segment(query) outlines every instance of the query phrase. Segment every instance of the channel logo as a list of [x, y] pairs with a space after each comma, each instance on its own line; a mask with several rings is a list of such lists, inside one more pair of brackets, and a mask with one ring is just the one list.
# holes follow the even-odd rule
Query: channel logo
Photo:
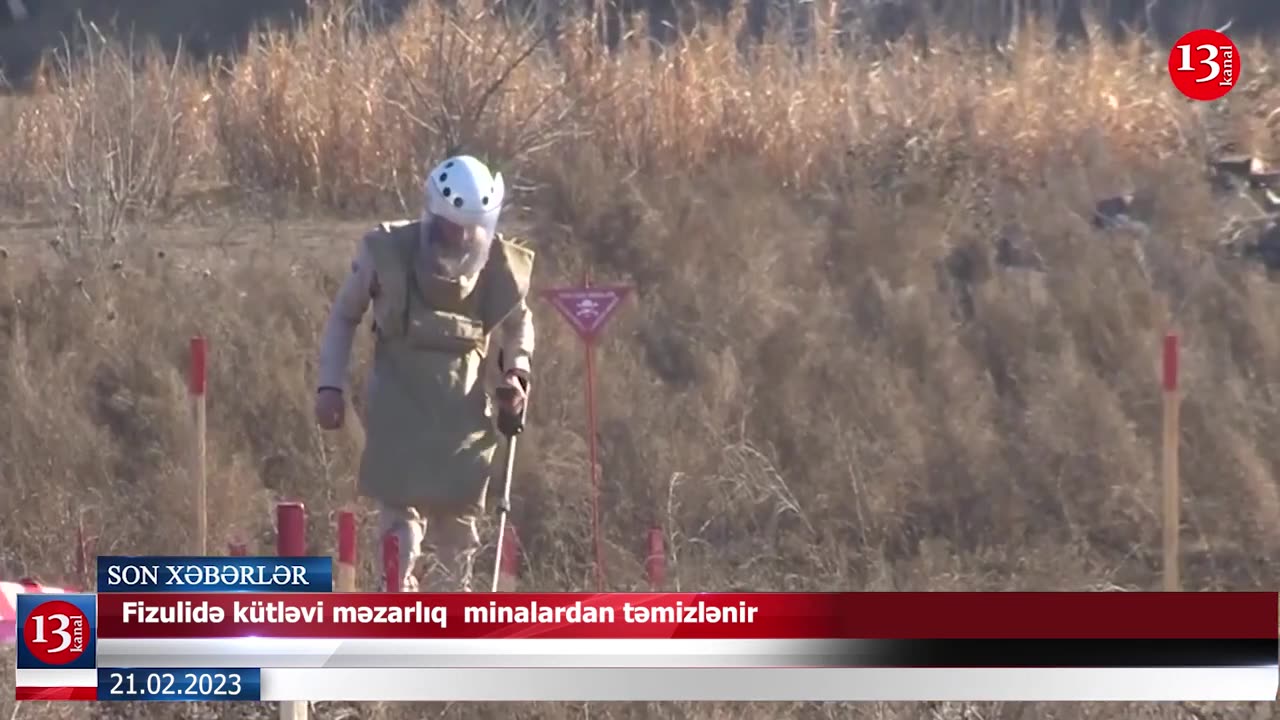
[[96, 597], [91, 594], [22, 594], [17, 597], [17, 669], [92, 669], [96, 667]]

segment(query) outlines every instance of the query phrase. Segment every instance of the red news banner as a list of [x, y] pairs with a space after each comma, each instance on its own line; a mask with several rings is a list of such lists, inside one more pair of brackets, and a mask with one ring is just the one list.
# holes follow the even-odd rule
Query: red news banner
[[252, 636], [290, 638], [608, 638], [703, 639], [734, 638], [933, 639], [1279, 639], [1280, 595], [1273, 593], [852, 593], [806, 594], [758, 593], [712, 594], [685, 593], [411, 594], [359, 593], [112, 593], [97, 595], [98, 638], [211, 638]]

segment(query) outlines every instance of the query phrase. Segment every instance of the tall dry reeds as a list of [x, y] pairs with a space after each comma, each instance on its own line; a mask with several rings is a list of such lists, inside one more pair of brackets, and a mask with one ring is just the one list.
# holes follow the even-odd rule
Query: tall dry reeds
[[[309, 416], [318, 330], [358, 234], [381, 214], [415, 213], [422, 167], [456, 145], [485, 156], [517, 182], [506, 223], [537, 248], [539, 286], [578, 277], [582, 269], [635, 284], [637, 297], [612, 322], [599, 356], [606, 559], [613, 589], [643, 585], [644, 531], [656, 520], [670, 534], [673, 583], [681, 589], [1054, 590], [1158, 588], [1157, 352], [1171, 306], [1187, 345], [1184, 417], [1186, 587], [1257, 590], [1280, 580], [1279, 461], [1280, 293], [1266, 277], [1218, 252], [1226, 231], [1253, 223], [1241, 198], [1219, 194], [1204, 177], [1204, 157], [1229, 142], [1261, 154], [1276, 152], [1279, 95], [1262, 47], [1247, 48], [1254, 74], [1219, 106], [1191, 106], [1172, 94], [1159, 59], [1134, 44], [1058, 54], [1045, 36], [1024, 36], [1004, 55], [936, 42], [927, 58], [905, 45], [849, 57], [822, 43], [802, 59], [778, 40], [744, 54], [732, 29], [709, 28], [661, 54], [638, 42], [611, 56], [594, 45], [586, 26], [569, 26], [553, 47], [487, 21], [421, 7], [386, 35], [365, 35], [360, 17], [322, 13], [293, 34], [260, 35], [236, 61], [202, 66], [131, 60], [102, 45], [42, 97], [0, 99], [0, 163], [0, 193], [30, 219], [6, 225], [0, 262], [0, 403], [0, 573], [63, 580], [74, 568], [67, 540], [84, 512], [106, 552], [159, 553], [188, 543], [182, 372], [186, 337], [198, 331], [210, 336], [211, 537], [268, 538], [272, 498], [301, 496], [312, 510], [315, 552], [332, 547], [327, 515], [348, 499], [361, 436], [357, 421], [337, 435], [318, 432]], [[538, 305], [537, 399], [521, 458], [515, 519], [525, 546], [524, 588], [584, 588], [592, 567], [579, 345], [557, 316]], [[840, 706], [638, 705], [355, 709], [358, 717], [779, 717], [1185, 717], [1198, 707], [973, 704]], [[1138, 222], [1103, 230], [1091, 223], [1096, 199], [1133, 190], [1144, 197]], [[51, 265], [34, 244], [71, 236], [67, 205], [86, 210], [90, 238]], [[190, 215], [189, 196], [226, 198], [217, 215]], [[266, 227], [247, 218], [264, 198], [281, 199]], [[358, 407], [368, 348], [362, 341], [351, 392]], [[135, 718], [171, 712], [125, 704], [109, 711]], [[367, 550], [362, 580], [370, 584], [376, 568]], [[1222, 716], [1249, 717], [1247, 708], [1215, 708]], [[1013, 263], [1002, 246], [1034, 258]]]

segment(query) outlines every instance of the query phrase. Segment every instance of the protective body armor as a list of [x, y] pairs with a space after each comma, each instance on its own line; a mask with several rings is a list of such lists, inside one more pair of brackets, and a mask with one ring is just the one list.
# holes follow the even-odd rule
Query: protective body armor
[[499, 436], [494, 427], [491, 378], [498, 376], [486, 362], [490, 335], [527, 296], [534, 255], [531, 251], [499, 236], [495, 237], [488, 261], [472, 287], [441, 277], [428, 277], [416, 270], [420, 223], [415, 221], [382, 225], [366, 238], [377, 277], [379, 296], [374, 315], [375, 348], [366, 409], [366, 443], [359, 471], [360, 493], [394, 505], [425, 507], [482, 507]]

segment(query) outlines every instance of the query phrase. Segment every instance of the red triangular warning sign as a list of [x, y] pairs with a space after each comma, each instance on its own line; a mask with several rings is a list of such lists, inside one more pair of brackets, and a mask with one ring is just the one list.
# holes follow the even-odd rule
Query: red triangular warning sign
[[603, 328], [609, 318], [625, 297], [630, 288], [623, 286], [593, 286], [573, 288], [555, 288], [544, 291], [545, 296], [570, 323], [584, 341], [589, 341], [595, 338]]

